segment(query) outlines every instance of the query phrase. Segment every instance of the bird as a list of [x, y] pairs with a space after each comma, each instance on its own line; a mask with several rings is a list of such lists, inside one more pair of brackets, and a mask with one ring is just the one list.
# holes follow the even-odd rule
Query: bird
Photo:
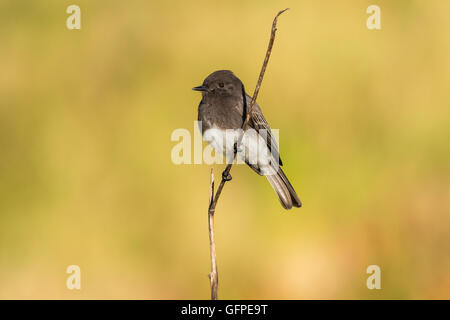
[[[198, 108], [198, 120], [203, 139], [212, 145], [215, 151], [224, 154], [228, 164], [233, 162], [235, 153], [244, 162], [259, 175], [266, 177], [274, 190], [283, 208], [288, 210], [294, 207], [301, 207], [302, 203], [281, 167], [283, 164], [278, 153], [278, 146], [270, 127], [263, 114], [259, 105], [255, 102], [251, 111], [250, 118], [245, 131], [241, 131], [251, 102], [251, 97], [246, 94], [242, 81], [231, 70], [218, 70], [208, 75], [201, 85], [191, 89], [202, 92], [202, 98]], [[232, 180], [231, 176], [224, 171], [222, 175], [225, 180]], [[243, 136], [239, 141], [239, 135]], [[241, 144], [237, 145], [240, 140]]]

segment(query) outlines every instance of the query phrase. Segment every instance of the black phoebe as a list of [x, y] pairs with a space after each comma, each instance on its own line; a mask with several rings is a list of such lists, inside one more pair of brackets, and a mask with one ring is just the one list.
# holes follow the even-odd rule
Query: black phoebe
[[[251, 131], [247, 138], [243, 138], [242, 145], [245, 152], [242, 155], [242, 150], [236, 148], [237, 137], [245, 120], [251, 100], [245, 92], [244, 85], [230, 70], [220, 70], [212, 73], [204, 80], [203, 85], [193, 88], [193, 90], [202, 91], [202, 98], [198, 110], [198, 119], [201, 123], [201, 129], [204, 140], [209, 142], [217, 152], [225, 154], [229, 164], [233, 159], [235, 150], [238, 154], [257, 174], [266, 176], [276, 193], [284, 209], [290, 209], [294, 206], [301, 207], [302, 203], [281, 168], [282, 162], [278, 154], [278, 147], [269, 125], [265, 119], [258, 104], [254, 104], [244, 137]], [[232, 135], [234, 129], [238, 134]]]

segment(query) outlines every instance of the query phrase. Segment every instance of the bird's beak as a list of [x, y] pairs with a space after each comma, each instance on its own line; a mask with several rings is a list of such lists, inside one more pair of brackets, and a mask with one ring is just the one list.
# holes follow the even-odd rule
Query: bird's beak
[[203, 86], [199, 86], [192, 88], [192, 90], [199, 91], [208, 91], [208, 88], [207, 87], [202, 85]]

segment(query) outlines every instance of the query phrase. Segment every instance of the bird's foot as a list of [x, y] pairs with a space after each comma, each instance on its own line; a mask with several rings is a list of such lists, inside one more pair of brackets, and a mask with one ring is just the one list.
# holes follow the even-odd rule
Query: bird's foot
[[222, 173], [222, 179], [225, 181], [231, 181], [232, 179], [232, 177], [230, 173], [226, 173], [226, 171], [225, 169]]

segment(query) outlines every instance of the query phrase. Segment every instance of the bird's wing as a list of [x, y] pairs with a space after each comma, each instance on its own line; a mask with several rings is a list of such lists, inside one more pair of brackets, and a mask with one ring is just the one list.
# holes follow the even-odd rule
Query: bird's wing
[[[279, 155], [279, 149], [275, 138], [273, 134], [269, 125], [263, 115], [259, 105], [255, 102], [254, 107], [253, 105], [252, 111], [248, 125], [252, 128], [259, 132], [260, 129], [264, 129], [267, 133], [267, 137], [266, 141], [268, 149], [275, 155], [278, 155], [279, 165], [282, 166], [282, 161]], [[247, 108], [250, 108], [251, 98], [247, 94], [246, 96]]]

